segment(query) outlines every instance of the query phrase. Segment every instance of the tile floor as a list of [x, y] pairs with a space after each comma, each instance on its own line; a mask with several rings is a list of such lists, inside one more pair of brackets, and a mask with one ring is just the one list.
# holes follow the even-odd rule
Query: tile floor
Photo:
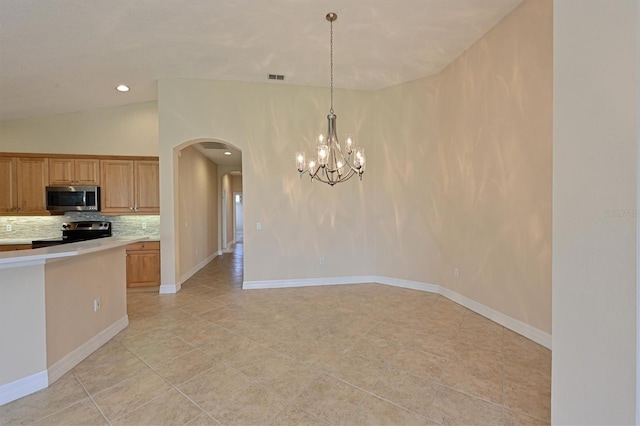
[[47, 389], [0, 407], [0, 425], [25, 424], [60, 425], [252, 425], [485, 424], [489, 425], [549, 424], [551, 357], [548, 350], [440, 296], [434, 294], [374, 284], [242, 291], [242, 244], [233, 253], [223, 254], [190, 279], [176, 296], [148, 292], [128, 294], [130, 326]]

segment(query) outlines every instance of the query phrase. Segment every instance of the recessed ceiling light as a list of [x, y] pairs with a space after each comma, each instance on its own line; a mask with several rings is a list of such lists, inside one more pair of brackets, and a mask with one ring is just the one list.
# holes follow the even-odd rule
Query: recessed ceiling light
[[121, 84], [117, 86], [116, 89], [117, 90], [120, 92], [128, 92], [130, 89], [127, 85]]
[[224, 154], [225, 155], [229, 156], [233, 154], [229, 151], [225, 151]]

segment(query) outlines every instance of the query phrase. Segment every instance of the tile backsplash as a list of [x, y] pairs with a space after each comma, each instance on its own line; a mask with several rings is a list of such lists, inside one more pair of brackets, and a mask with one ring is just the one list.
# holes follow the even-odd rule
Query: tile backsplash
[[[63, 215], [49, 216], [0, 216], [0, 240], [6, 239], [10, 240], [56, 238], [62, 235], [61, 228], [62, 222], [71, 222], [87, 220], [100, 220], [112, 222], [112, 232], [114, 236], [146, 236], [153, 239], [160, 239], [160, 215], [103, 216], [99, 213], [75, 212], [68, 212]], [[7, 231], [7, 225], [11, 225], [12, 231]]]

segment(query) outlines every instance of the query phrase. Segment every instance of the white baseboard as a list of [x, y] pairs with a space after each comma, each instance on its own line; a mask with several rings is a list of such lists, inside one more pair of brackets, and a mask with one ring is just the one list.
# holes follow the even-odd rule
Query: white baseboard
[[244, 281], [242, 288], [245, 289], [263, 289], [280, 288], [301, 287], [314, 286], [335, 285], [354, 284], [371, 283], [375, 282], [375, 277], [368, 276], [354, 277], [329, 277], [305, 279], [277, 280], [253, 281]]
[[545, 332], [525, 323], [486, 306], [480, 303], [441, 286], [439, 293], [443, 296], [493, 321], [531, 340], [549, 349], [552, 347], [552, 339], [550, 334]]
[[400, 279], [388, 277], [377, 276], [373, 278], [374, 282], [381, 284], [423, 291], [433, 293], [439, 293], [440, 286], [438, 285], [419, 282]]
[[47, 387], [49, 383], [47, 371], [45, 370], [34, 374], [0, 386], [0, 406], [38, 391]]
[[110, 340], [122, 330], [127, 327], [129, 323], [127, 314], [100, 332], [57, 362], [48, 368], [49, 385], [53, 383], [69, 371], [99, 348]]
[[256, 289], [284, 288], [313, 286], [376, 283], [422, 291], [439, 294], [489, 319], [551, 350], [551, 335], [525, 323], [486, 306], [465, 296], [438, 285], [394, 278], [379, 276], [356, 276], [354, 277], [335, 277], [304, 279], [278, 280], [252, 281], [245, 281], [242, 288], [247, 290]]

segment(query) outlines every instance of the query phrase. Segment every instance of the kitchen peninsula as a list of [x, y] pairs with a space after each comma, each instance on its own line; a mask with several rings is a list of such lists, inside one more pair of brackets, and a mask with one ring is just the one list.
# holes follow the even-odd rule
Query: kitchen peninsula
[[128, 325], [126, 302], [126, 245], [146, 238], [128, 238], [110, 237], [31, 250], [23, 250], [0, 253], [0, 350], [0, 405], [45, 388], [54, 382], [123, 329]]

